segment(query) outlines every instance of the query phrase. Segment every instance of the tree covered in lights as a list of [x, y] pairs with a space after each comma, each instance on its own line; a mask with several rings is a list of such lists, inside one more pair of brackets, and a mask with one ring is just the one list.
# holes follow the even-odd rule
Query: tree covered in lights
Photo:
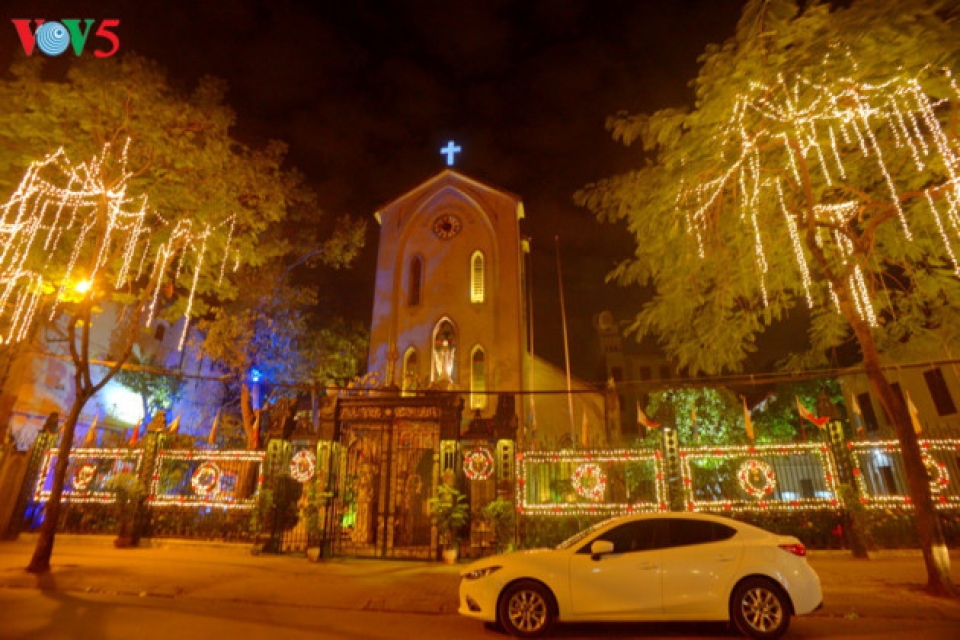
[[896, 427], [932, 593], [954, 593], [947, 551], [908, 410], [882, 374], [881, 357], [951, 353], [958, 343], [960, 292], [960, 162], [958, 147], [960, 17], [956, 3], [941, 0], [861, 1], [842, 3], [749, 0], [732, 39], [707, 49], [693, 85], [697, 97], [693, 109], [669, 108], [650, 114], [618, 114], [607, 122], [615, 138], [627, 144], [640, 143], [646, 158], [644, 167], [586, 186], [576, 197], [605, 222], [622, 222], [638, 239], [636, 253], [611, 272], [617, 282], [648, 287], [653, 297], [638, 311], [632, 328], [638, 335], [655, 334], [671, 356], [692, 372], [737, 370], [765, 329], [786, 319], [809, 318], [808, 349], [793, 356], [787, 364], [795, 369], [825, 365], [832, 351], [848, 342], [857, 346], [869, 381]]
[[[283, 169], [285, 146], [275, 142], [256, 149], [243, 145], [230, 134], [236, 117], [223, 101], [225, 88], [221, 82], [203, 78], [191, 92], [176, 88], [154, 63], [130, 55], [108, 60], [80, 58], [62, 75], [46, 69], [40, 57], [18, 61], [0, 84], [0, 185], [3, 205], [0, 215], [0, 337], [6, 345], [25, 339], [40, 319], [64, 318], [73, 368], [74, 399], [62, 428], [52, 492], [29, 571], [48, 572], [67, 466], [77, 421], [86, 402], [122, 369], [140, 335], [156, 318], [189, 318], [210, 312], [211, 301], [235, 298], [238, 284], [232, 279], [238, 270], [264, 264], [286, 254], [289, 246], [267, 232], [282, 221], [303, 192], [298, 176]], [[90, 366], [90, 325], [98, 321], [98, 311], [109, 303], [122, 309], [113, 337], [113, 365]]]

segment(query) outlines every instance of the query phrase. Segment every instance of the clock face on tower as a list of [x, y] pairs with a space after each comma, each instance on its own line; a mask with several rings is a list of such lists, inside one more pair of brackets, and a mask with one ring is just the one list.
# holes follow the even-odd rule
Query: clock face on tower
[[444, 214], [437, 217], [433, 224], [433, 232], [438, 238], [446, 240], [451, 238], [458, 234], [462, 228], [462, 224], [459, 218], [452, 214]]

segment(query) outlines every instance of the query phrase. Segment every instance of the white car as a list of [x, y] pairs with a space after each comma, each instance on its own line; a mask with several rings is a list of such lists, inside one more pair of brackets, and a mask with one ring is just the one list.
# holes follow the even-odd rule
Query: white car
[[819, 577], [806, 561], [806, 547], [795, 537], [775, 534], [735, 520], [699, 513], [656, 513], [609, 519], [581, 532], [552, 549], [521, 551], [489, 557], [473, 563], [460, 573], [459, 614], [499, 625], [513, 635], [528, 637], [544, 634], [555, 622], [632, 621], [732, 621], [741, 633], [756, 638], [777, 638], [786, 632], [792, 615], [811, 613], [823, 604]]

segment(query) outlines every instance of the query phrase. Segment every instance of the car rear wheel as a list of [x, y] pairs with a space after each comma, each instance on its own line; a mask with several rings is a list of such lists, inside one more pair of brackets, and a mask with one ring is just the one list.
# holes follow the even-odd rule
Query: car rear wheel
[[527, 580], [517, 582], [507, 587], [500, 598], [498, 608], [498, 621], [509, 634], [522, 637], [533, 637], [545, 634], [553, 625], [555, 618], [552, 595], [547, 588], [537, 582]]
[[790, 604], [783, 590], [773, 581], [762, 578], [751, 578], [742, 582], [734, 591], [731, 600], [731, 617], [738, 630], [745, 636], [759, 639], [768, 640], [781, 637], [788, 629], [791, 615]]

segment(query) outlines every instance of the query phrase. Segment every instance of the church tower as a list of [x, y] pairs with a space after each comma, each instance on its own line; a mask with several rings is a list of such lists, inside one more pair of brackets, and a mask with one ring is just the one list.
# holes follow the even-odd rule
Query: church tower
[[461, 390], [466, 401], [465, 416], [491, 416], [497, 408], [494, 393], [523, 390], [527, 345], [523, 257], [519, 220], [523, 218], [523, 204], [518, 196], [487, 185], [449, 168], [382, 207], [376, 214], [380, 232], [368, 371], [382, 374], [384, 386], [400, 388], [405, 395], [429, 388]]

